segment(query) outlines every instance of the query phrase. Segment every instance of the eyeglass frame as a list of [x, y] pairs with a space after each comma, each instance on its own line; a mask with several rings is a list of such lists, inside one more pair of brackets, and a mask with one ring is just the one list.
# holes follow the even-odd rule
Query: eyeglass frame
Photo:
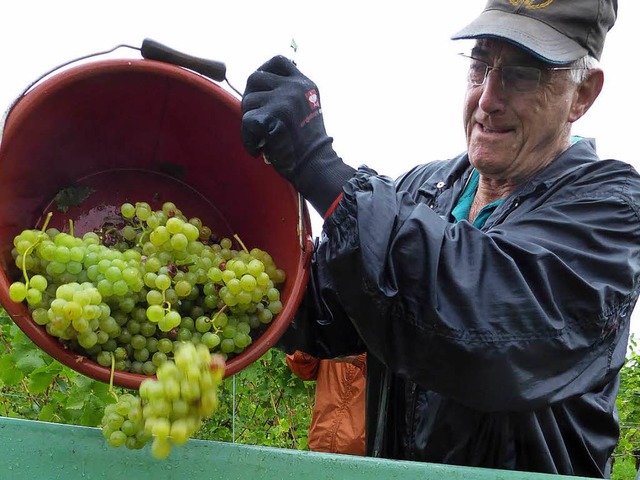
[[[512, 91], [516, 91], [521, 93], [535, 91], [539, 86], [543, 71], [558, 71], [581, 70], [589, 70], [588, 67], [569, 66], [561, 67], [539, 67], [524, 65], [505, 65], [497, 67], [490, 65], [484, 61], [465, 53], [459, 53], [458, 55], [473, 61], [481, 63], [485, 65], [485, 72], [481, 83], [473, 82], [471, 79], [471, 70], [470, 66], [467, 75], [467, 80], [471, 86], [483, 86], [492, 70], [500, 71], [500, 84], [504, 90]], [[515, 88], [510, 83], [505, 84], [504, 73], [505, 69], [525, 69], [528, 71], [537, 71], [537, 77], [535, 87], [522, 90]]]

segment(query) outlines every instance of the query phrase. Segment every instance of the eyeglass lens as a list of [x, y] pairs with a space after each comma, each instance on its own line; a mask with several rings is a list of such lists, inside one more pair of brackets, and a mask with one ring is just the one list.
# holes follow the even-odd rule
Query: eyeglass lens
[[511, 66], [493, 67], [479, 60], [472, 59], [469, 70], [469, 80], [472, 85], [478, 86], [483, 85], [491, 70], [495, 70], [499, 72], [502, 85], [504, 89], [522, 92], [535, 90], [538, 86], [541, 74], [540, 69], [534, 67], [520, 66]]

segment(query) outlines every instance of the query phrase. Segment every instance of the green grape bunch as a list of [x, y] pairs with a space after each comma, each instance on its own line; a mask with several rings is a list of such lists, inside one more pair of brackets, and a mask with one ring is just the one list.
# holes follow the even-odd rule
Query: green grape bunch
[[26, 229], [15, 237], [12, 252], [16, 267], [22, 271], [22, 278], [10, 284], [9, 295], [14, 302], [25, 302], [35, 322], [74, 351], [90, 358], [104, 367], [147, 375], [155, 375], [159, 367], [174, 356], [176, 344], [184, 341], [203, 345], [226, 360], [243, 352], [264, 330], [282, 310], [281, 289], [286, 279], [285, 272], [277, 266], [269, 253], [258, 248], [247, 249], [237, 236], [220, 238], [197, 217], [187, 218], [173, 202], [166, 202], [156, 211], [147, 202], [123, 203], [118, 215], [106, 218], [101, 228], [78, 237], [74, 235], [72, 221], [68, 232], [48, 227], [50, 213], [42, 230]]
[[141, 449], [151, 440], [151, 454], [158, 459], [164, 459], [169, 455], [173, 447], [183, 445], [200, 428], [203, 418], [209, 417], [216, 411], [218, 404], [218, 388], [223, 379], [225, 363], [220, 354], [212, 355], [207, 347], [202, 344], [195, 345], [190, 342], [182, 342], [177, 345], [174, 359], [164, 363], [157, 369], [157, 379], [146, 379], [141, 383], [138, 396], [131, 394], [125, 394], [118, 397], [116, 403], [106, 406], [102, 420], [102, 432], [109, 445], [113, 447], [125, 446], [130, 449]]

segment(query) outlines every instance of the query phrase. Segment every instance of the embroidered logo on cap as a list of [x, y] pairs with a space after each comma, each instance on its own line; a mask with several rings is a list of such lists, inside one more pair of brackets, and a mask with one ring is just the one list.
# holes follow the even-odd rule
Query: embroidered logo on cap
[[527, 9], [533, 9], [544, 8], [551, 4], [555, 0], [508, 0], [514, 6], [519, 6], [523, 5]]

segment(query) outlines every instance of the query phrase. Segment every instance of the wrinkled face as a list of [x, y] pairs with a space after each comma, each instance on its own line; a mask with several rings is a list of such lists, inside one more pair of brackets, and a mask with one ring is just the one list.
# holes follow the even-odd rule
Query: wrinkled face
[[480, 39], [470, 55], [494, 67], [509, 66], [532, 66], [543, 68], [538, 87], [530, 91], [521, 92], [502, 85], [501, 70], [490, 70], [483, 85], [468, 84], [465, 100], [464, 117], [468, 152], [471, 164], [483, 175], [493, 179], [520, 182], [546, 166], [569, 146], [571, 118], [571, 105], [575, 98], [577, 86], [571, 80], [567, 71], [544, 71], [545, 64], [531, 55], [509, 43], [494, 39]]

